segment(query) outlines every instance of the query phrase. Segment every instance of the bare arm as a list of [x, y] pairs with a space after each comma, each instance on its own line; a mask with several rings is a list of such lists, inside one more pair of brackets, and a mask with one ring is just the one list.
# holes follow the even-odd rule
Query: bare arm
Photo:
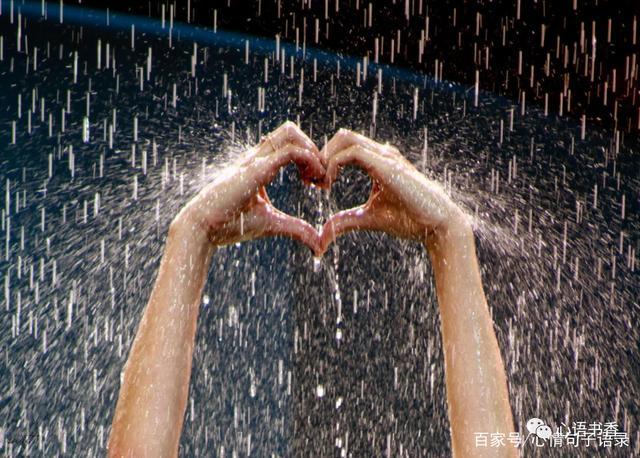
[[475, 446], [475, 433], [502, 433], [506, 436], [513, 431], [513, 421], [509, 401], [505, 371], [484, 293], [476, 255], [473, 232], [465, 220], [453, 218], [447, 223], [428, 235], [427, 242], [433, 266], [441, 321], [441, 328], [445, 361], [445, 373], [450, 422], [452, 430], [452, 449], [455, 456], [491, 457], [504, 456], [517, 456], [516, 450], [510, 446], [495, 448], [480, 448]]
[[171, 224], [163, 257], [155, 284], [138, 329], [125, 369], [108, 445], [109, 457], [172, 457], [177, 455], [187, 399], [199, 305], [214, 246], [272, 235], [283, 235], [299, 240], [318, 253], [318, 234], [309, 224], [278, 211], [271, 204], [264, 188], [284, 164], [296, 162], [305, 181], [319, 179], [325, 172], [319, 157], [319, 152], [307, 137], [292, 123], [288, 122], [269, 135], [267, 139], [243, 155], [236, 163], [221, 171], [216, 180], [208, 185], [186, 205]]
[[362, 229], [383, 231], [399, 237], [420, 241], [428, 246], [433, 265], [441, 319], [447, 395], [452, 436], [452, 450], [455, 457], [516, 456], [516, 449], [511, 447], [481, 448], [475, 446], [475, 432], [500, 432], [506, 435], [513, 431], [512, 412], [509, 403], [505, 371], [484, 294], [476, 255], [473, 233], [466, 217], [444, 192], [439, 184], [426, 178], [392, 146], [384, 145], [352, 132], [342, 130], [328, 142], [322, 153], [326, 162], [327, 174], [325, 186], [330, 187], [341, 166], [354, 163], [365, 169], [373, 180], [372, 191], [367, 204], [337, 213], [325, 224], [321, 236], [321, 245], [323, 252], [337, 236], [348, 231]]
[[176, 220], [171, 226], [156, 282], [142, 319], [127, 362], [114, 418], [108, 447], [110, 456], [176, 456], [187, 400], [195, 333], [201, 295], [206, 275], [214, 248], [202, 231], [195, 231], [180, 220]]

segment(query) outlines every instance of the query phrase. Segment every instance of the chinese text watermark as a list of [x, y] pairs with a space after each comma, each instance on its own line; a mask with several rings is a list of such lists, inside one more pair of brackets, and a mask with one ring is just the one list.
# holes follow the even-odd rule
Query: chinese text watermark
[[542, 420], [538, 418], [531, 418], [526, 425], [527, 433], [513, 432], [508, 434], [496, 432], [475, 432], [475, 447], [503, 447], [508, 446], [521, 447], [528, 443], [538, 447], [600, 447], [604, 448], [619, 447], [629, 447], [629, 441], [628, 432], [620, 431], [617, 422], [595, 422], [577, 421], [568, 426], [563, 423], [554, 430]]

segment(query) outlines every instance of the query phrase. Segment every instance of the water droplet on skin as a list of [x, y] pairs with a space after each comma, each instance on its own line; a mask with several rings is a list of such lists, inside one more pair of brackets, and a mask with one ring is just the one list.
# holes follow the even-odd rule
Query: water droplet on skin
[[[619, 118], [612, 133], [594, 131], [598, 122], [581, 103], [569, 78], [558, 94], [548, 83], [553, 73], [586, 77], [596, 71], [604, 78], [589, 95], [621, 114], [626, 111], [617, 101], [637, 89], [635, 55], [611, 73], [590, 54], [604, 41], [601, 19], [594, 20], [591, 38], [555, 37], [541, 24], [541, 34], [531, 36], [546, 57], [544, 72], [536, 70], [533, 50], [509, 49], [511, 68], [503, 81], [516, 89], [506, 104], [494, 103], [487, 86], [502, 79], [493, 62], [494, 44], [507, 50], [526, 28], [524, 21], [504, 22], [501, 46], [481, 15], [469, 15], [483, 39], [468, 70], [466, 88], [443, 81], [443, 63], [432, 57], [439, 19], [427, 16], [423, 2], [403, 2], [410, 19], [422, 29], [420, 43], [406, 43], [413, 38], [364, 35], [374, 41], [371, 58], [328, 61], [305, 58], [305, 14], [287, 23], [300, 34], [300, 54], [291, 49], [292, 34], [275, 35], [275, 49], [262, 56], [259, 43], [243, 39], [235, 51], [213, 43], [194, 43], [174, 27], [175, 5], [160, 5], [166, 37], [151, 37], [134, 22], [114, 29], [114, 37], [65, 23], [70, 31], [49, 49], [48, 34], [28, 30], [46, 23], [21, 17], [15, 1], [10, 2], [12, 20], [15, 2], [18, 40], [0, 39], [0, 82], [17, 81], [13, 67], [35, 74], [0, 94], [12, 106], [0, 131], [0, 144], [25, 146], [0, 167], [0, 257], [7, 267], [0, 274], [0, 308], [7, 312], [2, 335], [16, 418], [41, 417], [41, 436], [55, 438], [39, 450], [86, 455], [85, 411], [109, 408], [99, 391], [117, 393], [118, 370], [123, 369], [141, 315], [127, 305], [149, 299], [140, 295], [155, 276], [167, 223], [192, 192], [224, 165], [224, 150], [234, 142], [258, 138], [287, 111], [321, 147], [341, 127], [357, 126], [382, 142], [393, 139], [411, 162], [443, 182], [443, 190], [473, 211], [473, 229], [480, 231], [479, 253], [492, 260], [481, 267], [494, 299], [489, 304], [496, 327], [508, 328], [507, 360], [524, 368], [528, 383], [516, 388], [524, 414], [534, 414], [532, 389], [552, 382], [557, 368], [596, 403], [615, 401], [615, 411], [626, 416], [627, 394], [608, 382], [603, 366], [606, 354], [628, 336], [602, 320], [615, 315], [623, 325], [633, 319], [624, 305], [637, 303], [638, 215], [635, 159], [625, 144], [625, 132], [633, 126]], [[387, 396], [370, 387], [382, 363], [393, 399], [421, 401], [424, 393], [433, 398], [443, 391], [441, 345], [420, 333], [421, 302], [408, 300], [433, 288], [431, 266], [422, 247], [420, 255], [375, 234], [356, 233], [338, 240], [326, 257], [291, 254], [278, 240], [235, 244], [214, 254], [209, 291], [216, 291], [216, 308], [208, 294], [202, 294], [200, 324], [213, 339], [196, 337], [188, 422], [199, 423], [194, 406], [211, 397], [216, 428], [185, 427], [184, 442], [199, 450], [225, 432], [242, 431], [247, 418], [273, 418], [271, 406], [293, 396], [298, 363], [309, 373], [305, 390], [318, 406], [327, 392], [320, 379], [332, 385], [333, 419], [309, 424], [310, 444], [340, 449], [339, 456], [357, 455], [359, 441], [349, 427], [362, 406]], [[393, 405], [380, 403], [380, 424], [373, 425], [371, 443], [385, 456], [403, 456], [428, 441], [410, 426], [422, 411], [398, 413], [402, 428], [393, 428]], [[311, 184], [282, 203], [315, 223], [318, 234], [340, 199]], [[419, 62], [439, 85], [428, 91], [429, 76], [418, 86], [368, 63], [387, 63], [406, 49], [420, 51]], [[249, 434], [214, 446], [219, 456], [265, 454]], [[54, 420], [69, 399], [64, 387], [85, 383], [94, 393], [77, 404], [78, 417]], [[429, 362], [427, 391], [409, 380], [421, 370], [399, 362], [424, 349]], [[32, 411], [17, 404], [31, 405], [35, 394], [21, 381], [41, 379], [52, 401]], [[608, 42], [636, 40], [636, 26], [608, 21]], [[328, 38], [334, 24], [329, 17], [307, 24], [311, 36]], [[568, 424], [584, 411], [568, 398], [556, 417]], [[554, 360], [550, 367], [522, 364], [523, 356], [540, 350]], [[553, 433], [540, 419], [523, 429], [542, 441]], [[340, 182], [346, 196], [360, 192], [358, 179], [345, 172]], [[571, 125], [546, 122], [536, 113], [571, 115]], [[385, 361], [358, 350], [369, 343], [390, 353]], [[367, 374], [333, 372], [343, 362], [368, 368]], [[577, 306], [595, 314], [594, 320], [571, 321]], [[33, 350], [46, 354], [47, 364], [24, 364]], [[378, 325], [388, 314], [405, 317], [399, 327]], [[250, 367], [265, 347], [273, 351], [270, 362]], [[288, 313], [299, 292], [307, 299], [294, 315]], [[291, 175], [279, 170], [283, 201]], [[275, 420], [257, 427], [268, 434], [281, 428]], [[225, 8], [205, 18], [215, 30]], [[618, 385], [627, 386], [630, 371], [621, 366]], [[509, 20], [526, 17], [518, 0]], [[327, 0], [325, 16], [346, 2]], [[355, 2], [370, 5], [364, 21], [371, 27], [374, 2]], [[101, 449], [106, 439], [101, 421], [96, 434]], [[436, 330], [436, 313], [423, 324]], [[302, 273], [291, 289], [288, 274]], [[213, 378], [232, 389], [217, 391]], [[454, 7], [452, 33], [460, 28]], [[331, 412], [318, 409], [307, 414], [324, 416]], [[104, 351], [114, 358], [89, 358]], [[208, 51], [217, 66], [206, 67]], [[391, 179], [401, 179], [400, 172], [390, 169]], [[189, 5], [182, 19], [193, 19]], [[475, 47], [475, 38], [458, 48]], [[287, 355], [291, 334], [293, 358]], [[265, 388], [257, 400], [257, 383]], [[323, 94], [337, 103], [322, 103]], [[560, 347], [572, 350], [563, 359]], [[432, 422], [447, 425], [442, 416]], [[437, 298], [427, 292], [431, 306]]]

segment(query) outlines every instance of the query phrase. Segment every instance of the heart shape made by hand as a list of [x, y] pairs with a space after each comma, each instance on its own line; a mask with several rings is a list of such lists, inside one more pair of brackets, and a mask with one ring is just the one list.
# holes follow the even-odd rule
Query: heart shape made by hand
[[[451, 200], [438, 183], [428, 179], [421, 173], [394, 146], [379, 143], [362, 135], [342, 128], [320, 150], [293, 122], [286, 122], [242, 156], [236, 164], [222, 171], [214, 182], [209, 185], [187, 206], [204, 224], [209, 240], [218, 245], [272, 235], [283, 235], [301, 241], [310, 247], [316, 256], [321, 256], [338, 236], [353, 230], [383, 231], [398, 237], [424, 241], [430, 231], [455, 217], [464, 217], [461, 211]], [[371, 193], [365, 204], [332, 214], [319, 232], [307, 222], [278, 210], [272, 205], [265, 188], [283, 166], [293, 162], [298, 166], [302, 182], [330, 190], [342, 166], [351, 164], [361, 167], [372, 179]]]

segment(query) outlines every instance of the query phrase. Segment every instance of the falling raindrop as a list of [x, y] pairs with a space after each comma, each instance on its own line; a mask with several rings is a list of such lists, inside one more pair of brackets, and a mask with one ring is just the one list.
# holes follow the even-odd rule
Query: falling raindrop
[[[287, 119], [295, 121], [322, 148], [341, 126], [392, 144], [425, 175], [441, 182], [451, 198], [473, 217], [483, 281], [507, 373], [515, 420], [545, 414], [549, 420], [618, 420], [621, 430], [633, 431], [635, 355], [638, 287], [638, 144], [633, 132], [640, 127], [636, 17], [593, 13], [581, 2], [570, 3], [568, 15], [544, 2], [514, 2], [498, 21], [487, 11], [470, 11], [459, 3], [398, 2], [384, 6], [374, 2], [256, 2], [242, 28], [252, 34], [227, 34], [237, 5], [228, 1], [205, 8], [192, 2], [144, 4], [146, 18], [130, 16], [114, 3], [114, 12], [90, 10], [61, 1], [36, 3], [0, 0], [0, 147], [1, 151], [0, 308], [6, 315], [0, 330], [6, 377], [0, 400], [6, 455], [104, 455], [124, 365], [157, 274], [170, 222], [189, 199], [249, 145]], [[375, 232], [350, 232], [333, 243], [321, 259], [283, 236], [216, 247], [201, 301], [187, 407], [180, 445], [183, 454], [306, 456], [340, 448], [340, 456], [445, 456], [451, 454], [439, 312], [428, 254], [422, 245]], [[346, 166], [329, 194], [301, 185], [294, 167], [284, 167], [266, 190], [277, 208], [321, 228], [332, 213], [366, 201], [371, 184], [366, 175]], [[251, 215], [242, 211], [238, 221], [244, 236]], [[326, 386], [337, 395], [326, 405]], [[263, 23], [264, 39], [254, 37]]]

